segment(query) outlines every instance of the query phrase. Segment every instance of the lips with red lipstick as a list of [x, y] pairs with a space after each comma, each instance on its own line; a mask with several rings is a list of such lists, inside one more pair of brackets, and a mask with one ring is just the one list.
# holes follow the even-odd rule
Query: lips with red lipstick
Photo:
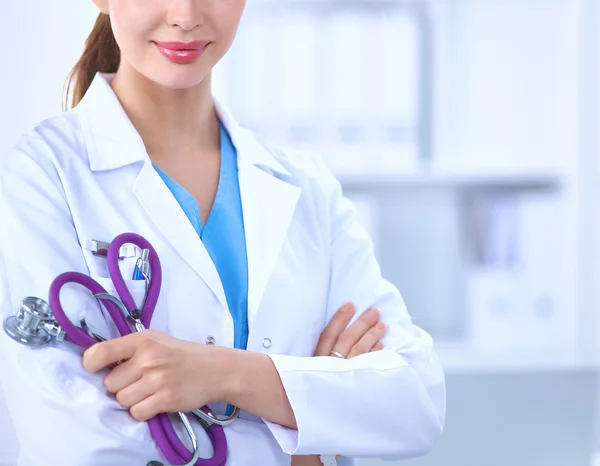
[[203, 54], [210, 42], [206, 41], [185, 42], [153, 42], [161, 54], [171, 61], [180, 64], [187, 64], [192, 63], [199, 59]]

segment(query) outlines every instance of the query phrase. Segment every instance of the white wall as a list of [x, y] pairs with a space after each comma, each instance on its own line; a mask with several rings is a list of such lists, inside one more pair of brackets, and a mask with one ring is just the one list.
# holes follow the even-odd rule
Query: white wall
[[[61, 112], [63, 86], [68, 73], [81, 52], [85, 38], [92, 27], [96, 12], [91, 1], [77, 0], [30, 0], [26, 1], [2, 1], [0, 19], [0, 68], [0, 100], [2, 107], [0, 114], [0, 152], [13, 145], [19, 136], [41, 120]], [[0, 388], [0, 466], [12, 466], [16, 464], [17, 447], [16, 440]]]
[[1, 74], [0, 79], [0, 101], [3, 109], [0, 115], [0, 149], [4, 149], [14, 143], [17, 136], [30, 128], [37, 122], [61, 111], [63, 85], [70, 69], [74, 65], [82, 50], [85, 38], [91, 29], [96, 15], [95, 8], [90, 0], [30, 0], [2, 2], [0, 21], [0, 43], [4, 44], [0, 51]]

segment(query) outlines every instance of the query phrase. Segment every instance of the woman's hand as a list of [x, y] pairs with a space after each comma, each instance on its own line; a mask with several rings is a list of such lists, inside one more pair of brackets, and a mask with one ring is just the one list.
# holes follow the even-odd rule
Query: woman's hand
[[[373, 308], [362, 314], [351, 326], [347, 327], [355, 312], [353, 303], [345, 303], [336, 313], [321, 335], [314, 356], [330, 356], [333, 350], [348, 358], [383, 349], [381, 339], [385, 333], [385, 325], [380, 320], [380, 314], [378, 310]], [[319, 456], [314, 455], [308, 456], [293, 456], [291, 466], [322, 466]]]
[[119, 361], [124, 361], [109, 372], [104, 381], [107, 390], [115, 395], [120, 405], [129, 409], [132, 417], [139, 421], [145, 421], [162, 412], [191, 411], [212, 402], [220, 401], [224, 385], [228, 380], [229, 353], [234, 350], [179, 340], [160, 332], [149, 330], [96, 344], [84, 353], [83, 364], [85, 369], [90, 372], [97, 372]]
[[[229, 368], [248, 362], [251, 357], [258, 371], [259, 362], [265, 373], [273, 376], [273, 397], [283, 390], [280, 381], [267, 357], [255, 359], [264, 355], [255, 355], [237, 350], [189, 342], [176, 339], [160, 332], [149, 330], [96, 344], [84, 353], [83, 364], [88, 372], [97, 372], [117, 362], [123, 361], [109, 372], [104, 381], [107, 390], [115, 395], [119, 404], [129, 410], [133, 418], [139, 421], [145, 421], [163, 412], [186, 412], [216, 401], [231, 402], [226, 398], [232, 395], [227, 391], [238, 386], [240, 381], [231, 377], [236, 373]], [[337, 312], [321, 336], [315, 355], [320, 356], [330, 355], [335, 350], [348, 358], [382, 348], [380, 341], [385, 329], [379, 321], [378, 310], [370, 310], [357, 319], [353, 324], [346, 328], [354, 313], [353, 305], [345, 305]], [[257, 409], [255, 405], [263, 406], [252, 397], [240, 399], [240, 407], [278, 423], [290, 409], [282, 394], [281, 409], [277, 410], [271, 404], [269, 409]]]
[[381, 340], [385, 333], [385, 325], [380, 320], [380, 313], [378, 309], [372, 308], [362, 314], [352, 325], [348, 326], [355, 312], [353, 303], [346, 303], [335, 313], [330, 322], [321, 334], [314, 356], [331, 356], [332, 352], [336, 352], [349, 359], [362, 354], [383, 349]]

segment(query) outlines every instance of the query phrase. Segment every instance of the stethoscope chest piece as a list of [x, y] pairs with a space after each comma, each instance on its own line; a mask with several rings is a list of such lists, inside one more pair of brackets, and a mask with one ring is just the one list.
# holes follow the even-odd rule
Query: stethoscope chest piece
[[[160, 292], [162, 273], [158, 255], [150, 243], [142, 237], [133, 233], [125, 233], [116, 237], [109, 245], [106, 255], [109, 274], [119, 297], [111, 295], [92, 277], [78, 272], [65, 272], [54, 278], [49, 291], [49, 302], [33, 297], [25, 297], [15, 315], [7, 318], [3, 322], [4, 331], [16, 342], [34, 348], [42, 347], [65, 340], [82, 348], [87, 348], [105, 339], [91, 331], [84, 317], [80, 319], [80, 327], [76, 326], [65, 312], [60, 299], [60, 289], [67, 284], [77, 284], [88, 290], [101, 303], [122, 336], [145, 331], [151, 320]], [[159, 449], [169, 464], [158, 461], [149, 461], [146, 466], [169, 466], [173, 464], [213, 466], [223, 465], [227, 458], [227, 441], [223, 428], [239, 415], [238, 407], [231, 416], [224, 418], [214, 415], [207, 406], [192, 411], [208, 433], [213, 447], [213, 457], [201, 459], [197, 436], [186, 413], [177, 412], [192, 445], [191, 451], [179, 438], [170, 419], [163, 412], [148, 421], [151, 433]], [[142, 256], [136, 263], [136, 280], [138, 274], [146, 280], [146, 291], [143, 304], [139, 309], [121, 274], [119, 262], [121, 248], [130, 242], [142, 250]]]
[[54, 318], [48, 304], [39, 298], [27, 297], [23, 299], [20, 309], [16, 315], [8, 317], [4, 320], [3, 327], [8, 336], [20, 343], [30, 347], [42, 347], [48, 345], [54, 336], [62, 336], [60, 329], [56, 327]]

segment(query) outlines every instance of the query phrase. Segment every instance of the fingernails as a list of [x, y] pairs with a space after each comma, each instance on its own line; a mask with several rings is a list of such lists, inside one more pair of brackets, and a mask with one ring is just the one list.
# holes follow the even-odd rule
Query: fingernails
[[89, 372], [90, 372], [90, 367], [89, 363], [93, 358], [96, 351], [96, 345], [91, 346], [91, 347], [84, 351], [82, 363], [85, 370]]
[[385, 328], [385, 324], [382, 322], [380, 322], [376, 324], [376, 329], [380, 330], [384, 330]]
[[354, 308], [353, 304], [351, 303], [345, 303], [340, 309], [341, 312], [345, 313], [349, 313], [353, 312]]
[[369, 311], [369, 313], [373, 316], [378, 318], [380, 315], [380, 311], [376, 308], [371, 308]]

